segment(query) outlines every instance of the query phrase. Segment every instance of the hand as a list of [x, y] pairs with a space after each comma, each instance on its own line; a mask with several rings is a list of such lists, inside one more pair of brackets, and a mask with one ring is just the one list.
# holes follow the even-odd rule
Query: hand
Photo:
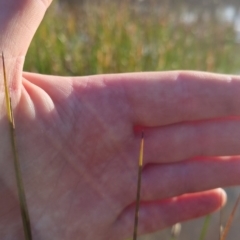
[[[226, 197], [223, 191], [215, 188], [239, 184], [240, 162], [240, 124], [239, 120], [240, 110], [240, 77], [197, 72], [175, 72], [104, 75], [72, 78], [68, 77], [49, 76], [22, 72], [25, 54], [34, 33], [37, 28], [50, 1], [36, 0], [0, 0], [1, 22], [0, 48], [5, 52], [8, 76], [13, 103], [16, 126], [17, 144], [21, 165], [34, 239], [41, 240], [57, 239], [61, 240], [78, 239], [121, 240], [131, 237], [133, 231], [134, 205], [136, 194], [138, 158], [140, 143], [139, 128], [143, 128], [145, 133], [144, 163], [139, 224], [139, 234], [149, 233], [170, 226], [175, 223], [205, 215], [218, 209], [225, 203]], [[0, 239], [24, 239], [11, 153], [11, 147], [5, 108], [3, 80], [0, 95], [0, 153]]]

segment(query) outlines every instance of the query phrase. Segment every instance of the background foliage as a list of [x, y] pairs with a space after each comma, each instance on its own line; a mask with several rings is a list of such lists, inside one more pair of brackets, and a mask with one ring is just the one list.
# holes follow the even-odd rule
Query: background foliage
[[128, 1], [104, 2], [99, 2], [74, 5], [60, 4], [56, 2], [50, 8], [32, 43], [26, 60], [25, 69], [29, 71], [67, 75], [86, 75], [100, 73], [144, 71], [156, 71], [182, 69], [213, 71], [229, 73], [239, 72], [240, 60], [238, 53], [239, 45], [236, 41], [236, 32], [232, 23], [225, 21], [214, 14], [210, 9], [199, 11], [188, 6], [179, 4], [172, 6], [168, 4], [160, 4], [152, 2], [151, 4], [132, 4]]

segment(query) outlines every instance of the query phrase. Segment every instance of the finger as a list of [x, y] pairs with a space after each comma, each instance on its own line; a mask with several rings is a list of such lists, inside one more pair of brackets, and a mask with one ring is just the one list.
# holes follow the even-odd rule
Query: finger
[[[160, 201], [150, 202], [141, 203], [140, 207], [139, 218], [139, 226], [138, 231], [139, 235], [145, 234], [157, 231], [167, 227], [171, 226], [176, 223], [200, 217], [206, 215], [215, 211], [222, 207], [226, 201], [226, 195], [224, 191], [220, 189], [213, 190], [199, 193], [185, 195], [165, 200]], [[121, 236], [121, 240], [125, 238], [130, 237], [133, 231], [133, 223], [135, 207], [132, 205], [123, 211], [116, 222], [114, 227], [116, 236]]]
[[150, 128], [145, 130], [145, 154], [144, 158], [145, 164], [152, 163], [161, 163], [172, 162], [189, 159], [198, 156], [227, 156], [240, 155], [240, 118], [233, 118], [231, 119], [193, 122], [189, 123], [183, 123], [157, 128]]
[[148, 166], [143, 172], [142, 177], [142, 182], [141, 199], [145, 201], [168, 198], [181, 195], [187, 193], [199, 192], [220, 187], [236, 186], [240, 184], [239, 174], [240, 172], [240, 157], [228, 158], [220, 157], [218, 158], [198, 159], [171, 164], [156, 164]]
[[236, 77], [224, 75], [199, 72], [166, 72], [164, 73], [143, 73], [119, 75], [115, 75], [104, 76], [103, 80], [106, 86], [111, 86], [120, 89], [124, 89], [124, 98], [127, 99], [130, 111], [129, 115], [133, 124], [138, 125], [151, 127], [185, 121], [215, 118], [223, 117], [231, 115], [240, 115], [240, 98], [239, 94], [240, 90], [240, 77]]

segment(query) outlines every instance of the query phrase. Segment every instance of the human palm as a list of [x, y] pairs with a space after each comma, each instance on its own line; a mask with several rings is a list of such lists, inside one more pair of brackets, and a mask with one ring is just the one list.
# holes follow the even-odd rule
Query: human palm
[[[138, 159], [140, 140], [139, 128], [145, 130], [145, 146], [140, 213], [139, 234], [155, 231], [171, 225], [177, 222], [205, 215], [220, 208], [226, 199], [222, 190], [209, 190], [217, 187], [239, 184], [239, 164], [238, 157], [220, 157], [239, 155], [239, 120], [228, 116], [239, 116], [239, 99], [237, 91], [240, 86], [238, 77], [189, 72], [144, 73], [91, 76], [74, 78], [42, 75], [22, 72], [25, 54], [32, 37], [50, 1], [10, 0], [6, 3], [0, 0], [1, 18], [1, 32], [0, 45], [6, 55], [6, 66], [15, 115], [17, 144], [27, 198], [33, 234], [33, 239], [53, 239], [66, 240], [71, 239], [100, 240], [109, 239], [121, 240], [131, 236], [133, 230], [134, 206], [136, 191]], [[0, 145], [1, 154], [0, 163], [0, 239], [24, 239], [13, 167], [4, 98], [4, 88], [1, 84], [0, 132], [1, 136]]]

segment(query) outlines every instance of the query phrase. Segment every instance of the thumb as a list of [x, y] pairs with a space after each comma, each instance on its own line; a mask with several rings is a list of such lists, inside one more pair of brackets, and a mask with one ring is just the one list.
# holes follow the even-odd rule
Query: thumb
[[0, 50], [4, 52], [6, 57], [14, 57], [25, 56], [28, 48], [33, 36], [39, 25], [42, 19], [47, 8], [50, 4], [51, 0], [0, 0], [0, 33], [1, 31], [0, 40]]
[[[52, 0], [0, 0], [0, 52], [4, 53], [9, 88], [12, 93], [13, 99], [13, 105], [16, 105], [19, 100], [21, 95], [20, 91], [22, 83], [22, 72], [25, 56], [32, 39], [46, 11]], [[2, 64], [0, 64], [0, 103], [4, 100], [3, 81], [3, 73]]]

